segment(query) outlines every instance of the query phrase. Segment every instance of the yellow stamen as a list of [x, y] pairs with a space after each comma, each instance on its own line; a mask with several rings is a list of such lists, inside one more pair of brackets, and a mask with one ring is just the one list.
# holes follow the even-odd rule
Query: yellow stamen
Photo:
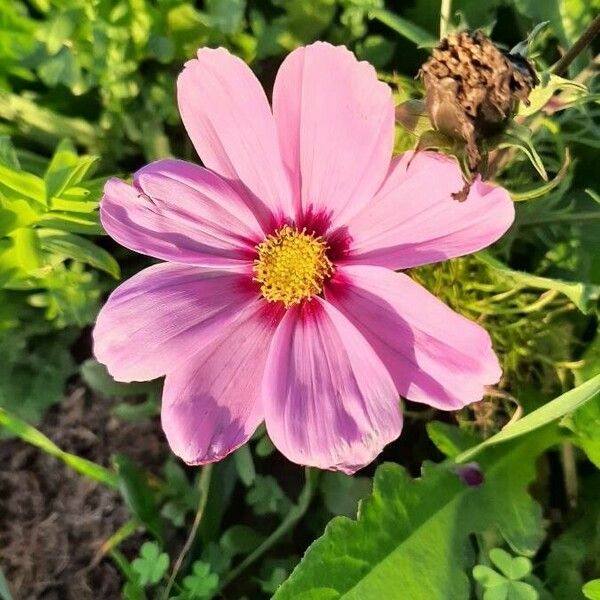
[[332, 275], [334, 268], [327, 255], [328, 246], [322, 238], [314, 234], [286, 225], [257, 245], [258, 256], [254, 264], [255, 280], [261, 284], [261, 292], [264, 298], [270, 302], [282, 301], [285, 307], [299, 303], [304, 299], [309, 299], [322, 291], [324, 281]]

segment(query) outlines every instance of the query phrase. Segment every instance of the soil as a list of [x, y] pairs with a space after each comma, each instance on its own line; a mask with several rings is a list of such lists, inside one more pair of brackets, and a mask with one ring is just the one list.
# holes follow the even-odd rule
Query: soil
[[[98, 549], [128, 518], [127, 510], [117, 492], [76, 474], [59, 461], [16, 439], [1, 439], [0, 445], [0, 564], [15, 600], [115, 600], [121, 597], [122, 578], [111, 559], [95, 560]], [[156, 473], [166, 456], [167, 446], [157, 421], [145, 419], [138, 422], [123, 422], [111, 416], [111, 400], [92, 396], [84, 387], [76, 386], [62, 403], [49, 410], [38, 428], [63, 449], [107, 466], [115, 453], [125, 453], [142, 466]], [[135, 538], [124, 543], [121, 548], [127, 555], [140, 545]]]

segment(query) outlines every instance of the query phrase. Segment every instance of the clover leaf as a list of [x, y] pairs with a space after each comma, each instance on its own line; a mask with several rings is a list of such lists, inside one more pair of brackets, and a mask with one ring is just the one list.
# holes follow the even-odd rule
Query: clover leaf
[[473, 576], [484, 588], [483, 600], [538, 600], [539, 596], [535, 588], [528, 583], [520, 580], [530, 574], [532, 569], [531, 561], [527, 558], [522, 556], [514, 557], [504, 550], [499, 548], [495, 548], [490, 551], [490, 560], [499, 571], [485, 565], [476, 565], [473, 569]]
[[132, 562], [132, 568], [138, 574], [141, 585], [154, 585], [158, 583], [166, 572], [169, 566], [169, 556], [165, 553], [161, 553], [158, 544], [154, 542], [145, 542], [140, 549], [140, 557], [136, 559]]

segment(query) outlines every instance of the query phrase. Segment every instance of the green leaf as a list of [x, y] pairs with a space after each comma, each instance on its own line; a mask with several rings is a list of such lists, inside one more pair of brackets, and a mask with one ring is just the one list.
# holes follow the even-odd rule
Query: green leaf
[[160, 552], [158, 544], [154, 542], [145, 542], [140, 549], [140, 556], [132, 562], [132, 569], [138, 574], [140, 583], [144, 586], [157, 584], [166, 573], [170, 563], [169, 556], [165, 553]]
[[277, 513], [284, 514], [290, 506], [290, 501], [285, 495], [275, 478], [269, 475], [265, 476], [260, 475], [256, 475], [254, 484], [249, 490], [246, 496], [246, 501], [257, 515], [263, 515], [271, 513]]
[[600, 285], [585, 284], [578, 282], [571, 282], [538, 276], [512, 269], [488, 253], [484, 251], [474, 255], [476, 259], [491, 268], [505, 280], [512, 283], [516, 286], [558, 291], [568, 297], [577, 307], [583, 314], [588, 314], [595, 306], [596, 301], [600, 298]]
[[361, 505], [357, 521], [338, 516], [329, 523], [322, 538], [313, 543], [296, 569], [275, 595], [273, 600], [342, 600], [377, 600], [395, 597], [400, 589], [404, 598], [466, 598], [469, 594], [469, 582], [464, 570], [467, 565], [466, 545], [470, 535], [496, 525], [514, 550], [521, 554], [533, 555], [543, 537], [540, 507], [527, 495], [527, 488], [535, 472], [535, 457], [556, 439], [554, 431], [548, 429], [502, 449], [495, 449], [481, 457], [481, 467], [485, 476], [485, 483], [477, 487], [466, 486], [447, 464], [436, 465], [426, 464], [420, 479], [412, 480], [400, 466], [386, 463], [377, 469], [374, 480], [373, 495]]
[[531, 561], [526, 557], [520, 556], [514, 557], [504, 550], [500, 548], [495, 548], [490, 551], [489, 555], [492, 562], [508, 579], [515, 580], [522, 579], [530, 573], [532, 569]]
[[249, 446], [245, 444], [235, 451], [234, 455], [233, 455], [240, 480], [248, 487], [252, 485], [256, 476], [256, 473], [252, 456]]
[[45, 207], [47, 203], [46, 187], [44, 180], [30, 173], [13, 169], [0, 162], [0, 190], [5, 187], [11, 190], [19, 197], [29, 198], [39, 203]]
[[260, 534], [252, 528], [245, 525], [234, 525], [224, 532], [220, 540], [220, 544], [227, 554], [232, 558], [240, 554], [247, 554], [259, 546], [264, 539], [264, 536]]
[[600, 394], [600, 374], [588, 381], [558, 397], [507, 426], [499, 432], [476, 446], [465, 451], [455, 457], [456, 462], [467, 462], [485, 448], [522, 436], [551, 423], [576, 410]]
[[476, 565], [473, 569], [473, 578], [485, 588], [506, 587], [506, 578], [501, 575], [493, 569], [485, 565]]
[[344, 515], [350, 517], [355, 517], [357, 513], [359, 502], [369, 496], [372, 490], [372, 482], [370, 478], [357, 476], [349, 476], [339, 472], [324, 472], [320, 479], [319, 485], [323, 498], [325, 506], [333, 515]]
[[218, 575], [210, 571], [210, 565], [201, 561], [195, 561], [192, 567], [192, 574], [183, 579], [183, 584], [190, 597], [195, 600], [200, 600], [212, 597], [218, 587], [219, 580]]
[[81, 364], [80, 371], [81, 375], [85, 383], [95, 392], [106, 397], [120, 397], [147, 394], [153, 386], [153, 382], [142, 382], [124, 383], [115, 381], [108, 372], [106, 366], [93, 359], [88, 359]]
[[0, 135], [0, 163], [13, 170], [19, 171], [21, 170], [18, 158], [14, 147], [9, 136], [4, 135]]
[[44, 177], [46, 184], [48, 197], [60, 196], [68, 187], [73, 186], [81, 182], [88, 173], [90, 169], [97, 160], [97, 157], [89, 156], [85, 156], [79, 157], [75, 147], [69, 138], [65, 138], [59, 143], [47, 168]]
[[566, 529], [551, 541], [550, 550], [544, 564], [545, 580], [548, 587], [555, 599], [583, 600], [582, 587], [592, 573], [600, 573], [600, 473], [596, 472], [586, 478], [580, 478], [581, 493], [577, 510], [566, 525]]
[[530, 104], [528, 106], [523, 103], [519, 105], [518, 115], [525, 117], [534, 114], [543, 108], [557, 91], [568, 89], [578, 95], [586, 94], [587, 90], [586, 86], [578, 82], [560, 77], [553, 74], [546, 76], [543, 73], [540, 78], [542, 82], [532, 90], [529, 97]]
[[150, 487], [146, 476], [135, 464], [130, 458], [124, 455], [118, 454], [112, 458], [118, 474], [118, 487], [128, 507], [132, 513], [159, 541], [163, 541], [163, 529], [154, 492]]
[[[561, 421], [561, 425], [568, 427], [575, 434], [574, 441], [586, 454], [595, 465], [600, 469], [600, 394], [592, 400]], [[584, 363], [583, 367], [574, 371], [575, 383], [582, 383], [600, 373], [600, 329], [594, 339], [588, 346], [581, 358]]]
[[111, 275], [117, 280], [120, 276], [120, 272], [119, 265], [109, 252], [101, 248], [92, 242], [80, 236], [64, 231], [44, 228], [38, 230], [41, 246], [47, 252], [58, 254], [90, 265], [96, 268], [104, 271]]
[[385, 9], [375, 9], [368, 12], [369, 18], [378, 20], [392, 29], [402, 36], [415, 44], [419, 47], [433, 47], [438, 43], [438, 39], [425, 30], [408, 20]]
[[481, 440], [476, 435], [458, 427], [454, 426], [438, 421], [431, 421], [426, 424], [427, 434], [436, 447], [447, 457], [452, 458], [476, 444]]
[[582, 591], [584, 596], [590, 600], [600, 600], [600, 579], [596, 579], [588, 582], [583, 586]]
[[115, 473], [99, 465], [88, 460], [62, 450], [57, 446], [53, 442], [37, 429], [29, 425], [17, 417], [0, 408], [0, 425], [5, 427], [22, 440], [61, 460], [70, 467], [81, 474], [89, 478], [100, 482], [110, 487], [117, 487], [119, 479]]
[[532, 137], [532, 132], [525, 126], [512, 122], [508, 129], [502, 135], [497, 147], [504, 148], [514, 147], [524, 152], [543, 180], [548, 182], [548, 176], [543, 163], [538, 153], [533, 144]]

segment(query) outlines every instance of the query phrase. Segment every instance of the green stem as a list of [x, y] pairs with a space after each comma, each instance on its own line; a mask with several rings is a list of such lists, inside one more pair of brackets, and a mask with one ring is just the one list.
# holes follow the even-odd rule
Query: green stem
[[199, 492], [199, 499], [196, 513], [193, 524], [186, 541], [175, 563], [164, 594], [164, 599], [167, 600], [176, 578], [182, 565], [184, 560], [196, 537], [197, 531], [201, 522], [205, 507], [207, 502], [212, 472], [212, 464], [208, 464], [202, 468], [201, 474], [199, 480], [198, 486]]
[[246, 569], [279, 541], [285, 534], [289, 532], [304, 515], [309, 506], [312, 499], [317, 475], [317, 471], [306, 467], [305, 472], [305, 484], [298, 498], [297, 504], [293, 506], [283, 521], [271, 535], [240, 563], [223, 578], [218, 591], [222, 590], [233, 581]]
[[452, 7], [452, 0], [441, 0], [440, 19], [440, 39], [445, 38], [447, 34], [448, 24], [449, 24]]

